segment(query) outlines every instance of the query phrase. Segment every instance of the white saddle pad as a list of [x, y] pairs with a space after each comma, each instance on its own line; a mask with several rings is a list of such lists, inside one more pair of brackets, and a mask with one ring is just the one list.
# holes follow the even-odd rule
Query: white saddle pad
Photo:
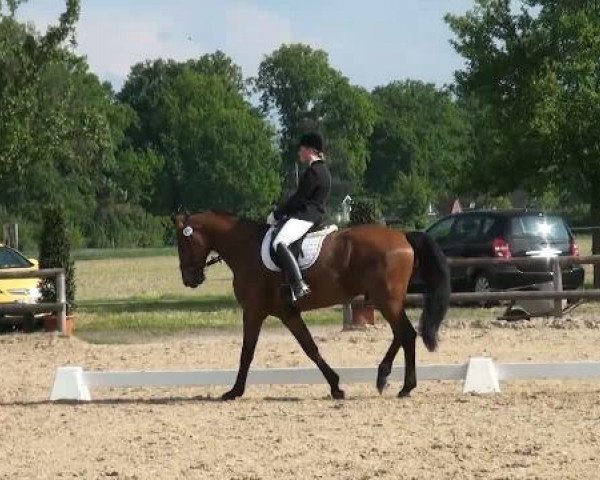
[[[338, 230], [337, 225], [330, 225], [324, 229], [314, 232], [309, 233], [304, 239], [302, 243], [302, 250], [298, 261], [300, 269], [305, 270], [311, 267], [316, 261], [320, 253], [325, 238], [330, 234]], [[261, 258], [266, 268], [272, 271], [281, 271], [273, 261], [270, 254], [270, 249], [274, 227], [270, 227], [266, 234], [261, 245]]]

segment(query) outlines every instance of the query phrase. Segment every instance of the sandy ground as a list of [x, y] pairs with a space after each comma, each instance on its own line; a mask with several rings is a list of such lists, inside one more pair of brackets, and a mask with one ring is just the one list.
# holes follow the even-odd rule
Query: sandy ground
[[[69, 364], [111, 369], [236, 367], [241, 341], [239, 333], [220, 334], [158, 340], [154, 343], [133, 345], [91, 345], [75, 338], [66, 341], [47, 334], [0, 336], [0, 361], [3, 365], [0, 392], [0, 478], [13, 479], [79, 478], [160, 479], [277, 479], [281, 478], [414, 479], [483, 478], [600, 479], [600, 382], [542, 382], [505, 384], [502, 394], [494, 396], [463, 396], [456, 382], [422, 382], [409, 400], [396, 400], [397, 384], [380, 398], [371, 384], [346, 386], [347, 400], [340, 403], [327, 398], [327, 386], [249, 387], [245, 398], [232, 404], [215, 401], [223, 389], [214, 388], [94, 391], [95, 402], [81, 405], [51, 404], [47, 402], [56, 366]], [[463, 363], [469, 355], [488, 354], [499, 360], [600, 360], [600, 330], [597, 323], [578, 321], [561, 328], [551, 324], [538, 324], [533, 328], [455, 328], [444, 330], [440, 351], [431, 355], [419, 346], [419, 363]], [[388, 330], [382, 327], [362, 332], [342, 333], [336, 328], [314, 329], [323, 354], [333, 365], [368, 366], [377, 364], [389, 342]], [[310, 365], [292, 339], [284, 330], [270, 330], [261, 338], [254, 366], [271, 367]]]

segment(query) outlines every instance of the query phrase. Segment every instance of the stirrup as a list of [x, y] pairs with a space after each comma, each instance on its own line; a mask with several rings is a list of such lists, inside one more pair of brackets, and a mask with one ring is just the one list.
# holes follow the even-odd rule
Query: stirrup
[[292, 297], [292, 302], [295, 303], [302, 298], [310, 294], [311, 290], [309, 286], [303, 281], [295, 288], [290, 284], [290, 289]]

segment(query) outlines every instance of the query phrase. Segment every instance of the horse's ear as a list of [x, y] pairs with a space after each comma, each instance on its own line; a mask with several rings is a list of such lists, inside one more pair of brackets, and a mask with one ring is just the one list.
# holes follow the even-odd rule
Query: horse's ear
[[180, 204], [175, 215], [179, 215], [183, 214], [184, 218], [184, 220], [186, 223], [190, 215], [189, 211]]
[[173, 215], [172, 213], [171, 219], [176, 228], [183, 228], [184, 222], [183, 218], [181, 213], [174, 213]]

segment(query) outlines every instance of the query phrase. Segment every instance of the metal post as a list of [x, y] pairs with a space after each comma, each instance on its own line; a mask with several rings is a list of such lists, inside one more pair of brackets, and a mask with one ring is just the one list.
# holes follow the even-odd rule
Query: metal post
[[12, 247], [16, 249], [19, 249], [19, 228], [17, 223], [13, 224], [13, 240], [12, 238], [13, 243]]
[[343, 330], [347, 330], [351, 328], [352, 326], [352, 316], [351, 305], [350, 303], [346, 303], [344, 304], [343, 305]]
[[58, 313], [59, 317], [60, 332], [62, 335], [66, 335], [66, 297], [65, 278], [65, 274], [64, 270], [57, 274], [56, 279], [56, 284], [57, 302], [62, 305]]
[[3, 224], [3, 242], [8, 246], [17, 249], [19, 248], [19, 235], [18, 224]]
[[[553, 273], [553, 278], [554, 290], [557, 292], [563, 292], [563, 287], [562, 270], [559, 257], [555, 257], [552, 259]], [[561, 319], [563, 311], [563, 299], [555, 299], [554, 308], [554, 316]]]

